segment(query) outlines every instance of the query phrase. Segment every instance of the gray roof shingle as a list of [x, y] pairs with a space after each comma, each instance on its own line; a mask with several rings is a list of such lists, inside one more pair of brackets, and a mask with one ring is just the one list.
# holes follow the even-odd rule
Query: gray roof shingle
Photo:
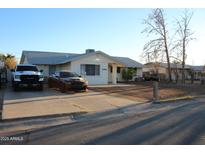
[[[185, 65], [185, 69], [190, 69], [196, 71], [203, 71], [205, 67], [202, 65], [197, 66], [191, 65]], [[173, 68], [177, 68], [181, 69], [182, 68], [182, 64], [178, 64], [170, 63], [170, 67]], [[166, 68], [168, 67], [167, 63], [156, 63], [163, 67], [167, 67]], [[143, 65], [155, 64], [152, 62], [151, 62], [149, 63]]]
[[75, 57], [80, 55], [82, 54], [66, 53], [51, 52], [47, 52], [31, 51], [23, 51], [23, 52], [27, 58], [28, 62], [28, 63], [33, 64], [47, 64], [51, 65], [62, 64], [66, 62], [68, 62]]
[[140, 63], [127, 57], [116, 57], [112, 56], [113, 59], [121, 63], [122, 63], [127, 67], [133, 67], [142, 68], [143, 66], [144, 65]]
[[202, 66], [191, 66], [193, 70], [198, 71], [203, 71], [204, 70], [204, 66], [200, 65]]
[[[87, 54], [83, 54], [69, 53], [55, 52], [51, 52], [33, 51], [23, 51], [23, 54], [27, 57], [28, 63], [33, 64], [37, 64], [35, 65], [42, 64], [46, 64], [51, 65], [62, 64], [73, 61], [74, 60], [78, 59], [84, 56], [89, 55]], [[135, 67], [142, 68], [143, 66], [142, 64], [136, 61], [126, 57], [118, 57], [110, 56], [104, 53], [100, 51], [96, 51], [96, 52], [104, 54], [105, 56], [109, 56], [109, 58], [113, 59], [113, 60], [123, 64], [126, 66], [124, 67]], [[91, 54], [95, 54], [93, 53], [88, 53]]]
[[[170, 67], [173, 68], [182, 68], [182, 64], [178, 64], [170, 63]], [[168, 64], [166, 63], [160, 63], [161, 66], [168, 67]], [[185, 65], [185, 69], [190, 69], [190, 65]]]

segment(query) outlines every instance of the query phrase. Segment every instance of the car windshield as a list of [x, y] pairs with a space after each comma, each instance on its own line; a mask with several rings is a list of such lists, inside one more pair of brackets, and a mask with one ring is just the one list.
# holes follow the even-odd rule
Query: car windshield
[[17, 71], [38, 71], [37, 67], [35, 66], [17, 66], [16, 72]]
[[79, 77], [79, 75], [73, 72], [60, 72], [60, 77], [62, 78], [75, 77]]

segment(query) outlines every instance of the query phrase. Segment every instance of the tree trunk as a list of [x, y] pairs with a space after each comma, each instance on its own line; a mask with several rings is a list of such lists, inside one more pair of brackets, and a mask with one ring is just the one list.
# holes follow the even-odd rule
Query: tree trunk
[[[165, 45], [165, 49], [167, 61], [168, 67], [168, 72], [169, 82], [172, 82], [171, 71], [170, 63], [170, 59], [168, 50], [166, 36], [166, 32], [165, 34], [164, 41]], [[164, 31], [165, 33], [165, 28]]]
[[178, 83], [178, 74], [177, 72], [176, 79], [176, 83]]
[[[163, 22], [163, 26], [161, 27], [163, 27], [163, 31], [164, 43], [166, 55], [168, 67], [168, 70], [169, 82], [172, 82], [171, 72], [170, 61], [169, 52], [167, 42], [167, 34], [164, 22]], [[164, 21], [164, 19], [162, 20]]]
[[182, 60], [182, 83], [185, 84], [185, 37], [183, 40], [183, 54], [182, 57], [183, 55]]
[[167, 56], [167, 60], [168, 68], [169, 82], [172, 82], [171, 72], [170, 61], [169, 56], [166, 51]]
[[175, 75], [175, 80], [177, 84], [178, 82], [178, 70], [176, 68]]
[[191, 73], [191, 84], [194, 84], [194, 80], [195, 76], [193, 70]]

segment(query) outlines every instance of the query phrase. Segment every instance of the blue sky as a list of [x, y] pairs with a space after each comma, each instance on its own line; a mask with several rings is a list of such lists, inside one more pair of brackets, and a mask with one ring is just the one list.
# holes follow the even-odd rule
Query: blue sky
[[[144, 45], [148, 40], [145, 34], [141, 34], [141, 32], [144, 28], [142, 21], [151, 11], [151, 9], [0, 9], [0, 52], [13, 54], [20, 58], [22, 50], [30, 50], [64, 52], [83, 53], [85, 49], [92, 48], [103, 51], [110, 55], [117, 56], [124, 56], [132, 58], [138, 61], [143, 61], [140, 57]], [[188, 48], [188, 54], [187, 63], [196, 65], [205, 64], [204, 44], [205, 28], [205, 9], [191, 9], [195, 12], [191, 24], [191, 25], [197, 39], [190, 44]], [[183, 13], [184, 9], [165, 9], [166, 15], [170, 29], [174, 27], [170, 24]]]

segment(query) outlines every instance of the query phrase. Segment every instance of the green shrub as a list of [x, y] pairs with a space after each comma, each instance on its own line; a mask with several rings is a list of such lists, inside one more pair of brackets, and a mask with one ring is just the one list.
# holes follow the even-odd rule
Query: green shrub
[[127, 81], [132, 79], [134, 74], [136, 74], [136, 69], [132, 68], [125, 68], [124, 70], [123, 68], [122, 74], [122, 78]]

